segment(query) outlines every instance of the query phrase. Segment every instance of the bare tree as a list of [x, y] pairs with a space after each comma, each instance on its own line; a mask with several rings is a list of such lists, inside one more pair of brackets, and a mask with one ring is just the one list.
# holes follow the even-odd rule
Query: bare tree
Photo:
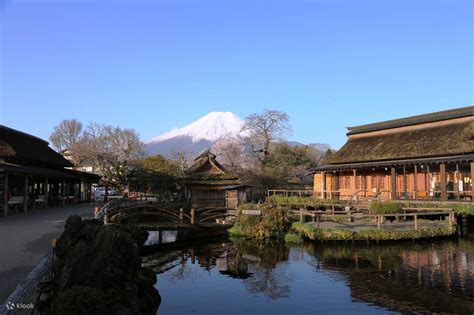
[[226, 139], [221, 139], [214, 143], [212, 147], [212, 151], [219, 157], [219, 161], [224, 165], [230, 169], [235, 172], [239, 172], [245, 163], [245, 145], [240, 139], [224, 138]]
[[82, 140], [75, 146], [75, 153], [84, 160], [87, 160], [102, 177], [102, 181], [105, 186], [112, 186], [121, 188], [122, 190], [126, 190], [130, 176], [132, 175], [139, 162], [140, 158], [144, 156], [144, 152], [143, 145], [139, 139], [137, 132], [131, 129], [121, 129], [121, 128], [92, 123], [85, 130]]
[[82, 130], [83, 126], [81, 122], [75, 119], [68, 120], [63, 120], [59, 125], [55, 127], [53, 132], [49, 138], [54, 147], [59, 151], [71, 150], [77, 142], [81, 139], [82, 135]]
[[241, 130], [249, 135], [247, 139], [252, 143], [254, 153], [258, 154], [262, 169], [267, 165], [270, 152], [270, 145], [273, 141], [284, 138], [291, 133], [292, 129], [289, 123], [289, 117], [286, 113], [275, 110], [266, 109], [260, 114], [253, 113], [245, 118], [245, 122]]
[[179, 167], [181, 172], [181, 176], [183, 176], [188, 168], [189, 164], [192, 160], [192, 156], [190, 152], [186, 150], [182, 149], [184, 150], [173, 150], [171, 158], [178, 161]]

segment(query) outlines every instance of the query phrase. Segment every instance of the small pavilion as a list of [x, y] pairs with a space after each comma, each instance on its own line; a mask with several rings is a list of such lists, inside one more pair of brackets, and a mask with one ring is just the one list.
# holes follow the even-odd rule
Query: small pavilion
[[346, 144], [338, 151], [324, 161], [322, 166], [315, 169], [314, 180], [314, 194], [321, 198], [341, 199], [362, 198], [390, 200], [459, 201], [474, 202], [474, 106], [460, 108], [348, 128]]
[[233, 172], [226, 169], [216, 160], [216, 156], [207, 149], [195, 159], [194, 163], [187, 171], [185, 183], [185, 193], [186, 199], [194, 208], [209, 207], [218, 207], [237, 208], [239, 204], [247, 201], [250, 193], [250, 186], [243, 184], [238, 176]]

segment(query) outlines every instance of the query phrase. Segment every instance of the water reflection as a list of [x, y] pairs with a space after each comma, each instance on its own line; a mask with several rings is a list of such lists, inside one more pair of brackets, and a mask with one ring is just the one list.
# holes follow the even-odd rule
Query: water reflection
[[173, 314], [216, 310], [216, 306], [208, 310], [208, 304], [221, 303], [225, 306], [236, 304], [228, 313], [285, 314], [292, 310], [299, 314], [325, 312], [339, 313], [348, 312], [361, 314], [387, 312], [416, 313], [448, 313], [472, 314], [474, 310], [474, 243], [468, 240], [421, 243], [377, 244], [328, 244], [306, 243], [302, 246], [290, 247], [281, 244], [259, 243], [238, 239], [233, 239], [159, 252], [144, 258], [144, 265], [153, 267], [158, 273], [158, 287], [163, 298], [161, 314], [167, 314], [171, 309]]

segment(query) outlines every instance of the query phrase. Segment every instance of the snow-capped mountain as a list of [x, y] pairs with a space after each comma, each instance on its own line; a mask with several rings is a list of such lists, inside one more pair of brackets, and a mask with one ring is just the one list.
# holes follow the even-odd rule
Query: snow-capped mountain
[[209, 147], [216, 141], [223, 138], [238, 138], [246, 135], [241, 131], [244, 121], [232, 112], [212, 112], [189, 124], [181, 128], [176, 128], [156, 137], [145, 143], [147, 150], [149, 154], [161, 154], [168, 157], [172, 157], [175, 152], [180, 151], [185, 151], [194, 155]]

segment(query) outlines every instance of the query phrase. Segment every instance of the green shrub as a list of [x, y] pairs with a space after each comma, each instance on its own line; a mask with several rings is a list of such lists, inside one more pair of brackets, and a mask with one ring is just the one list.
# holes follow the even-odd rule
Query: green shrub
[[399, 203], [388, 201], [372, 201], [369, 207], [369, 211], [374, 214], [392, 214], [403, 213], [402, 207], [403, 206]]
[[243, 215], [239, 210], [235, 225], [229, 231], [230, 234], [236, 236], [246, 236], [258, 239], [273, 238], [283, 238], [290, 227], [291, 223], [287, 211], [283, 209], [276, 208], [276, 209], [262, 209], [262, 215], [258, 216], [254, 215]]

